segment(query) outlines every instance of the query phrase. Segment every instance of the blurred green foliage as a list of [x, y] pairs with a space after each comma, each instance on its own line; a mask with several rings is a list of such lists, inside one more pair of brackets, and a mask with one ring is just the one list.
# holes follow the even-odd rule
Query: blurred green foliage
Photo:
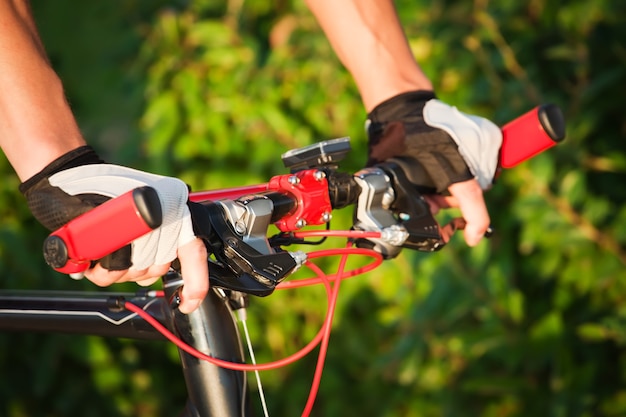
[[[443, 100], [502, 124], [545, 101], [561, 105], [568, 121], [567, 142], [503, 174], [487, 198], [497, 236], [470, 250], [458, 236], [444, 251], [432, 255], [405, 253], [366, 276], [344, 282], [315, 416], [626, 416], [626, 254], [626, 124], [623, 109], [626, 76], [626, 6], [616, 1], [454, 1], [412, 2], [396, 1], [414, 52]], [[338, 136], [351, 136], [354, 150], [343, 165], [346, 170], [359, 169], [365, 158], [364, 111], [354, 86], [302, 2], [222, 1], [76, 1], [32, 2], [42, 36], [86, 136], [108, 160], [182, 178], [195, 189], [252, 184], [284, 172], [278, 155], [291, 148]], [[186, 395], [172, 346], [88, 337], [4, 333], [0, 335], [1, 372], [5, 380], [0, 391], [0, 416], [175, 416]], [[0, 164], [5, 179], [0, 186], [0, 266], [3, 288], [93, 289], [89, 283], [72, 282], [46, 268], [39, 249], [46, 232], [32, 220], [17, 189], [18, 182], [4, 158]], [[325, 300], [321, 288], [283, 292], [253, 302], [250, 321], [259, 360], [268, 361], [295, 351], [314, 335], [323, 319]], [[272, 416], [299, 416], [305, 402], [315, 362], [314, 355], [287, 369], [262, 374]], [[347, 225], [349, 211], [336, 217]]]

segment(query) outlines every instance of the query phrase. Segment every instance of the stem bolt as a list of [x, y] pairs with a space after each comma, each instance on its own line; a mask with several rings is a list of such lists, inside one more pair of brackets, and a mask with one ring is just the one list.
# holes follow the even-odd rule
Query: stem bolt
[[313, 175], [316, 181], [322, 181], [325, 177], [326, 179], [326, 174], [322, 171], [318, 171], [320, 170], [316, 171], [315, 172]]

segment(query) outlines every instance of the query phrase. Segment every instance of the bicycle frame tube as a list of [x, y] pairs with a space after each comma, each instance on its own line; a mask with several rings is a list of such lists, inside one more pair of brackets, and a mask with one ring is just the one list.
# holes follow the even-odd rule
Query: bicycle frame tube
[[[210, 291], [199, 309], [190, 315], [173, 312], [167, 302], [167, 298], [149, 296], [147, 292], [135, 293], [27, 291], [0, 291], [0, 331], [63, 333], [155, 340], [166, 340], [163, 336], [139, 316], [123, 308], [123, 302], [129, 301], [146, 311], [191, 346], [215, 357], [241, 363], [244, 357], [236, 323], [228, 302], [215, 291]], [[184, 377], [188, 393], [188, 400], [181, 417], [247, 417], [246, 373], [221, 368], [191, 356], [179, 349]], [[174, 291], [180, 284], [179, 276], [170, 276], [166, 280], [166, 293]]]
[[164, 337], [137, 315], [121, 308], [118, 302], [123, 299], [130, 301], [147, 311], [160, 321], [163, 321], [166, 304], [162, 298], [148, 297], [131, 293], [104, 293], [37, 291], [8, 291], [0, 291], [0, 330], [8, 330], [34, 332], [63, 333], [144, 339], [164, 340]]
[[[248, 410], [249, 404], [247, 392], [246, 373], [225, 369], [197, 358], [179, 349], [180, 356], [190, 399], [182, 416], [187, 417], [243, 417], [249, 415]], [[222, 296], [215, 290], [209, 293], [198, 309], [187, 315], [175, 311], [170, 316], [176, 334], [189, 345], [214, 357], [233, 362], [244, 363], [243, 349], [234, 317], [227, 298]], [[177, 273], [172, 271], [164, 277], [165, 298], [170, 298], [182, 284], [182, 277]]]

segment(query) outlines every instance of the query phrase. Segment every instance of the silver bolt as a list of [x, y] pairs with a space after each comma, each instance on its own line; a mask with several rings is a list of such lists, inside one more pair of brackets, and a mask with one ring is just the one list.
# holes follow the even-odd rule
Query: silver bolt
[[297, 176], [293, 175], [288, 178], [288, 182], [292, 185], [296, 185], [300, 183], [300, 180]]
[[299, 229], [305, 227], [307, 223], [306, 222], [304, 219], [300, 219], [295, 223], [295, 227]]
[[332, 218], [332, 214], [328, 212], [324, 212], [322, 215], [322, 221], [326, 223], [330, 221]]
[[315, 180], [320, 181], [322, 181], [325, 177], [326, 179], [326, 174], [322, 171], [315, 171], [314, 176]]
[[246, 229], [245, 224], [241, 221], [237, 221], [234, 225], [235, 232], [240, 235], [242, 235], [246, 233]]

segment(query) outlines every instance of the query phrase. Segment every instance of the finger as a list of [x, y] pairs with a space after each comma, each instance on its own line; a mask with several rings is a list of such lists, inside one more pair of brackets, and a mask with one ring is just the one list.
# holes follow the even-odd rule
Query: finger
[[156, 282], [164, 275], [169, 271], [170, 267], [170, 263], [162, 265], [155, 265], [151, 266], [146, 270], [144, 274], [140, 276], [129, 277], [128, 281], [135, 281], [138, 285], [145, 286], [150, 286]]
[[476, 246], [484, 236], [488, 229], [490, 224], [490, 220], [488, 212], [483, 196], [482, 190], [476, 180], [472, 179], [467, 181], [457, 183], [450, 185], [448, 189], [452, 195], [456, 199], [462, 215], [467, 223], [464, 230], [464, 236], [466, 241], [469, 246]]
[[160, 276], [158, 277], [154, 277], [138, 280], [136, 280], [136, 283], [141, 286], [145, 286], [144, 287], [150, 286], [157, 282], [160, 278]]
[[85, 277], [95, 284], [101, 287], [105, 287], [120, 281], [124, 276], [127, 271], [111, 271], [104, 268], [99, 264], [96, 264], [94, 267], [89, 269], [84, 272]]
[[184, 284], [181, 295], [181, 303], [178, 309], [183, 313], [188, 314], [195, 310], [200, 304], [207, 294], [209, 287], [208, 262], [207, 260], [208, 254], [205, 245], [201, 239], [196, 238], [192, 241], [182, 246], [178, 250], [177, 255], [181, 265], [181, 272]]
[[456, 198], [452, 196], [445, 196], [437, 194], [433, 194], [431, 195], [424, 195], [424, 197], [428, 203], [430, 208], [431, 214], [435, 215], [442, 209], [454, 207], [458, 207], [458, 202]]
[[100, 286], [107, 286], [115, 283], [130, 282], [136, 282], [140, 285], [146, 286], [154, 283], [169, 270], [170, 264], [158, 265], [153, 265], [148, 268], [139, 270], [130, 269], [126, 270], [116, 270], [112, 271], [102, 267], [99, 263], [92, 268], [86, 271], [85, 272], [85, 276], [91, 281]]

